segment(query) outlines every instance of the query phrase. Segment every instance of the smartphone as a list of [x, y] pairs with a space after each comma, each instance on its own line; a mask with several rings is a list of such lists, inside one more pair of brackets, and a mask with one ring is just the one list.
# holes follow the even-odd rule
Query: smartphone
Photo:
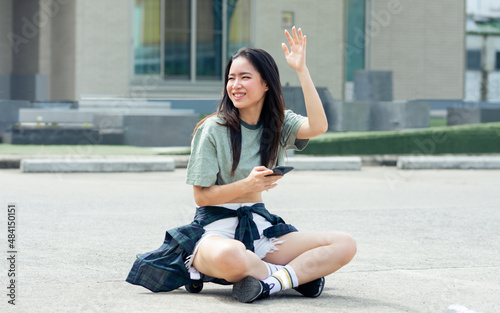
[[271, 176], [284, 175], [294, 169], [294, 167], [288, 166], [278, 166], [273, 169], [273, 174], [267, 175], [265, 176]]

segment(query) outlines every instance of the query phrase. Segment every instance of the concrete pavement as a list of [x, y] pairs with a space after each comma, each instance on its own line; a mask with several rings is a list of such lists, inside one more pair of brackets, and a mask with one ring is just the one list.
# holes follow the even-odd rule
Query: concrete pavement
[[[123, 173], [21, 173], [18, 169], [0, 170], [0, 235], [4, 244], [0, 252], [1, 312], [291, 312], [444, 312], [449, 305], [459, 303], [485, 313], [499, 312], [500, 230], [499, 172], [494, 170], [399, 170], [394, 167], [363, 167], [361, 171], [293, 171], [280, 181], [278, 187], [264, 194], [268, 208], [302, 231], [319, 230], [339, 230], [351, 233], [358, 242], [358, 252], [352, 263], [326, 278], [326, 287], [321, 297], [314, 299], [301, 298], [295, 291], [288, 291], [252, 304], [241, 304], [231, 298], [231, 287], [207, 284], [201, 294], [189, 294], [183, 288], [169, 293], [154, 294], [141, 287], [130, 285], [124, 281], [137, 253], [154, 250], [161, 245], [165, 230], [190, 222], [194, 213], [191, 187], [184, 183], [185, 169], [177, 169], [173, 172]], [[17, 207], [17, 269], [16, 310], [7, 304], [7, 257], [7, 203], [15, 203]]]

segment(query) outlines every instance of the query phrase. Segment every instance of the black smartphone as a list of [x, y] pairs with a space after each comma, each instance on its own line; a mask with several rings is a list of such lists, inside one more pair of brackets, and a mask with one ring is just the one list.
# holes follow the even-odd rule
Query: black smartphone
[[290, 166], [278, 166], [273, 169], [273, 174], [267, 175], [265, 176], [271, 176], [284, 175], [294, 169], [294, 167]]

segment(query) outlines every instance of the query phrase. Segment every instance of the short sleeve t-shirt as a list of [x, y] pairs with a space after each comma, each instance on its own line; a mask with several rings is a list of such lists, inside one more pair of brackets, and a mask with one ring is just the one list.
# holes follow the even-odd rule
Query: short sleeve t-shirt
[[[253, 125], [249, 125], [241, 120], [242, 144], [242, 151], [239, 163], [234, 175], [235, 176], [231, 176], [232, 163], [232, 150], [231, 146], [229, 128], [221, 125], [224, 121], [215, 115], [206, 120], [197, 130], [193, 138], [191, 145], [191, 155], [188, 165], [186, 181], [187, 184], [205, 187], [209, 187], [213, 185], [222, 185], [241, 180], [247, 177], [255, 166], [261, 165], [261, 160], [259, 152], [262, 133], [263, 129], [262, 124]], [[295, 149], [300, 151], [306, 147], [308, 140], [303, 140], [295, 138], [300, 127], [308, 118], [295, 113], [290, 110], [286, 110], [284, 122], [282, 128], [281, 140], [285, 150]], [[280, 145], [277, 164], [283, 165], [284, 153], [283, 149]]]

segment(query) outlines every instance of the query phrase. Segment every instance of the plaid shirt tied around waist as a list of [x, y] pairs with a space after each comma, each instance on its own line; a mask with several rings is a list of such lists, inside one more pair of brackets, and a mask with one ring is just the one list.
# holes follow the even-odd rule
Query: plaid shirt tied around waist
[[178, 227], [167, 231], [162, 245], [156, 250], [138, 256], [133, 265], [126, 280], [129, 283], [142, 286], [154, 292], [169, 291], [176, 289], [191, 282], [190, 276], [185, 264], [187, 258], [193, 253], [195, 246], [205, 231], [203, 227], [215, 221], [226, 218], [238, 217], [238, 223], [235, 234], [235, 239], [241, 241], [248, 250], [254, 251], [254, 240], [260, 239], [257, 227], [253, 219], [253, 213], [259, 214], [273, 225], [263, 231], [264, 236], [268, 238], [278, 237], [298, 230], [293, 226], [288, 224], [280, 217], [269, 212], [261, 202], [250, 206], [245, 206], [235, 210], [214, 206], [198, 207], [194, 219], [190, 224]]

